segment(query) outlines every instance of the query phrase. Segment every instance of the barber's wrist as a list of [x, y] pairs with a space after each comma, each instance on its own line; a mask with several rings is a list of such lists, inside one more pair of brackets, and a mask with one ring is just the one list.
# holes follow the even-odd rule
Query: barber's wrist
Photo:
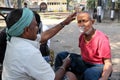
[[61, 70], [66, 71], [65, 67], [62, 66], [58, 69], [63, 69]]

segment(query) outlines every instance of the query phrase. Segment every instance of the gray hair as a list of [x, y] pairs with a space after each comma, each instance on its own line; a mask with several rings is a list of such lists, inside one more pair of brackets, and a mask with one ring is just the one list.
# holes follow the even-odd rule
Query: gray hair
[[76, 15], [83, 13], [87, 13], [88, 14], [90, 19], [92, 20], [93, 18], [90, 12], [88, 11], [81, 11], [76, 13], [78, 14]]

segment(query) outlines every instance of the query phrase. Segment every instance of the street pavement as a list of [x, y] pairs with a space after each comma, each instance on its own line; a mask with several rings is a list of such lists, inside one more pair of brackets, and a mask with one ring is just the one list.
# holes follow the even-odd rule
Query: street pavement
[[[113, 72], [111, 76], [111, 80], [120, 80], [120, 23], [119, 23], [116, 21], [113, 22], [109, 20], [109, 21], [104, 22], [100, 23], [95, 22], [95, 24], [93, 26], [97, 29], [101, 30], [103, 32], [109, 37], [111, 48], [112, 57], [113, 67]], [[51, 39], [51, 49], [53, 49], [55, 53], [55, 57], [56, 55], [56, 54], [62, 51], [68, 51], [72, 53], [75, 53], [80, 54], [80, 51], [78, 45], [78, 39], [80, 34], [81, 34], [78, 27], [77, 26], [76, 21], [73, 21], [73, 22], [66, 26], [56, 35], [52, 38]], [[42, 18], [43, 24], [45, 24], [49, 26], [50, 28], [56, 25], [56, 24], [61, 22], [62, 21], [64, 20], [62, 19], [48, 19]]]

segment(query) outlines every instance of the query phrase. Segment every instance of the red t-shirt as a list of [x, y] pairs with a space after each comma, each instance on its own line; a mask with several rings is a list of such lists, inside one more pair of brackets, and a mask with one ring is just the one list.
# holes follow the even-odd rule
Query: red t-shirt
[[104, 64], [103, 59], [104, 58], [111, 58], [111, 50], [108, 38], [105, 34], [100, 31], [96, 30], [95, 33], [92, 38], [87, 44], [84, 39], [83, 34], [80, 36], [79, 41], [79, 46], [81, 50], [81, 55], [83, 60], [90, 63], [97, 64]]

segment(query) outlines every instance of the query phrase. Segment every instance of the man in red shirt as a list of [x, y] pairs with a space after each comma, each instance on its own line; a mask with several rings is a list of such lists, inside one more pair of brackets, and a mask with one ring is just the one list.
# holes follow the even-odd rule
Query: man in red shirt
[[107, 36], [102, 32], [93, 28], [94, 20], [91, 18], [89, 13], [87, 12], [80, 12], [79, 14], [78, 12], [77, 19], [78, 25], [80, 29], [81, 33], [82, 32], [79, 38], [79, 45], [81, 53], [81, 55], [74, 54], [67, 52], [62, 52], [57, 55], [55, 62], [55, 70], [57, 70], [62, 63], [62, 60], [66, 58], [65, 57], [69, 54], [70, 54], [71, 64], [70, 66], [66, 71], [74, 72], [73, 73], [80, 76], [81, 74], [82, 76], [82, 80], [108, 80], [109, 77], [112, 71], [111, 53], [111, 51], [109, 41]]

